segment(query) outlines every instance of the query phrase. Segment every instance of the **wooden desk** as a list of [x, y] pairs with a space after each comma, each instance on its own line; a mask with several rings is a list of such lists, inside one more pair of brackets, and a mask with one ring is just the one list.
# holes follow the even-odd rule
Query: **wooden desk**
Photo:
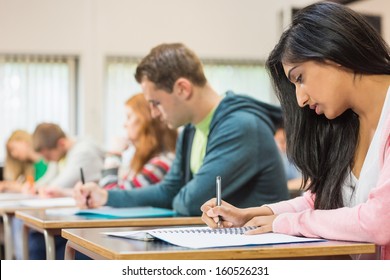
[[[128, 219], [88, 219], [84, 216], [72, 215], [73, 214], [65, 215], [54, 215], [46, 210], [31, 210], [27, 211], [16, 211], [16, 217], [20, 219], [24, 222], [23, 231], [23, 258], [28, 260], [28, 233], [30, 228], [34, 229], [44, 234], [44, 236], [46, 247], [46, 253], [47, 259], [55, 259], [55, 248], [54, 237], [57, 235], [61, 235], [61, 229], [74, 228], [116, 227], [143, 226], [158, 226], [193, 225], [198, 225], [203, 223], [200, 217], [184, 217], [162, 218]], [[64, 210], [70, 210], [68, 208]]]
[[306, 243], [300, 243], [258, 246], [251, 246], [209, 249], [201, 249], [195, 250], [176, 246], [160, 241], [147, 242], [107, 236], [101, 232], [138, 230], [147, 228], [96, 228], [92, 229], [66, 229], [62, 230], [62, 236], [68, 240], [65, 252], [65, 259], [74, 259], [75, 252], [76, 250], [94, 259], [146, 259], [164, 260], [169, 259], [191, 259], [195, 260], [204, 259], [289, 259], [291, 258], [344, 259], [352, 254], [371, 253], [375, 253], [375, 245], [367, 243], [333, 241]]
[[[12, 220], [14, 216], [16, 211], [21, 210], [25, 210], [53, 208], [59, 208], [59, 206], [44, 206], [44, 203], [42, 206], [36, 205], [38, 206], [20, 206], [20, 202], [27, 199], [24, 194], [20, 194], [20, 199], [4, 200], [0, 200], [0, 214], [3, 220], [4, 239], [5, 259], [9, 260], [13, 259], [14, 253], [14, 249], [12, 235], [13, 237], [12, 228]], [[60, 206], [63, 207], [65, 206]]]
[[[35, 196], [19, 193], [0, 193], [0, 214], [2, 219], [2, 223], [0, 225], [1, 234], [3, 234], [4, 238], [4, 243], [5, 259], [12, 259], [14, 254], [13, 249], [12, 230], [11, 223], [14, 212], [16, 208], [15, 208], [18, 203], [18, 201], [26, 199], [30, 199]], [[3, 258], [3, 256], [0, 257]]]

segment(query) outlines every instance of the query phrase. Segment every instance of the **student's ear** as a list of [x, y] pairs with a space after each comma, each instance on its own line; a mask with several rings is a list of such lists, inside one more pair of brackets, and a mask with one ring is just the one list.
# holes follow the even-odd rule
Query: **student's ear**
[[63, 149], [66, 145], [66, 140], [65, 138], [61, 138], [57, 140], [57, 148], [59, 148]]
[[176, 92], [177, 96], [182, 99], [185, 100], [190, 99], [192, 95], [193, 90], [193, 86], [191, 82], [188, 79], [184, 78], [180, 78], [175, 82], [174, 87], [174, 92]]

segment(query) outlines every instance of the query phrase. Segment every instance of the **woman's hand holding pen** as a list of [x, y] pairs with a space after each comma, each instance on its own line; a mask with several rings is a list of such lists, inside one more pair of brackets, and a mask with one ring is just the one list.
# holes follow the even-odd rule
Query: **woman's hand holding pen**
[[222, 219], [221, 226], [225, 228], [234, 227], [239, 227], [244, 225], [251, 217], [247, 217], [245, 209], [241, 209], [237, 208], [230, 204], [224, 201], [221, 202], [221, 206], [216, 206], [216, 199], [214, 198], [208, 201], [201, 206], [202, 215], [202, 219], [209, 227], [214, 228], [218, 227], [219, 216]]
[[99, 185], [93, 182], [88, 182], [84, 184], [79, 182], [74, 186], [73, 196], [76, 201], [77, 206], [81, 208], [96, 208], [102, 206], [106, 204], [108, 198], [108, 194], [106, 190], [102, 189]]
[[263, 230], [259, 228], [248, 232], [248, 234], [253, 234], [272, 231], [272, 223], [276, 216], [273, 213], [271, 209], [265, 206], [260, 207], [256, 207], [241, 209], [234, 206], [224, 201], [223, 200], [221, 206], [216, 206], [216, 199], [214, 198], [208, 201], [201, 206], [202, 215], [202, 219], [209, 227], [213, 228], [217, 228], [217, 223], [220, 216], [222, 219], [221, 227], [239, 227], [251, 225], [253, 226], [264, 227]]

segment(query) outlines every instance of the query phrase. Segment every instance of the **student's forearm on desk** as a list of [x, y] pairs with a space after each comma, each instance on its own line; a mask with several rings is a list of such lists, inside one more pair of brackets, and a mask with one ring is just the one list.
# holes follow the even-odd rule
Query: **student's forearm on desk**
[[253, 207], [241, 209], [242, 212], [245, 216], [247, 220], [249, 220], [257, 216], [265, 216], [272, 215], [274, 214], [272, 210], [269, 207], [265, 206], [262, 206], [258, 207]]
[[108, 199], [106, 205], [114, 207], [128, 207], [145, 206], [149, 206], [165, 208], [172, 208], [172, 198], [168, 195], [160, 190], [157, 186], [151, 186], [139, 189], [127, 190], [120, 190], [116, 189], [108, 191]]

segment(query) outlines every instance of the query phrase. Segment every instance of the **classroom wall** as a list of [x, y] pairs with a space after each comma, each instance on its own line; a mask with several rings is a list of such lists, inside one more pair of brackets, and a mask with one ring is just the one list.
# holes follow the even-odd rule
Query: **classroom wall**
[[[304, 0], [280, 0], [270, 1], [248, 0], [165, 0], [161, 1], [147, 0], [0, 0], [0, 53], [37, 53], [74, 54], [80, 56], [79, 103], [79, 134], [93, 136], [97, 141], [103, 142], [103, 90], [104, 60], [107, 55], [120, 55], [143, 56], [154, 46], [160, 43], [178, 41], [183, 42], [204, 58], [239, 59], [254, 59], [265, 60], [269, 52], [278, 39], [284, 24], [288, 23], [288, 12], [291, 7], [301, 7], [316, 1]], [[367, 0], [355, 5], [357, 9], [383, 15], [385, 19], [384, 24], [384, 37], [390, 42], [390, 9], [388, 0]]]
[[382, 35], [389, 45], [390, 43], [390, 1], [388, 0], [363, 0], [349, 5], [349, 7], [359, 12], [361, 12], [367, 14], [378, 15], [382, 16]]

